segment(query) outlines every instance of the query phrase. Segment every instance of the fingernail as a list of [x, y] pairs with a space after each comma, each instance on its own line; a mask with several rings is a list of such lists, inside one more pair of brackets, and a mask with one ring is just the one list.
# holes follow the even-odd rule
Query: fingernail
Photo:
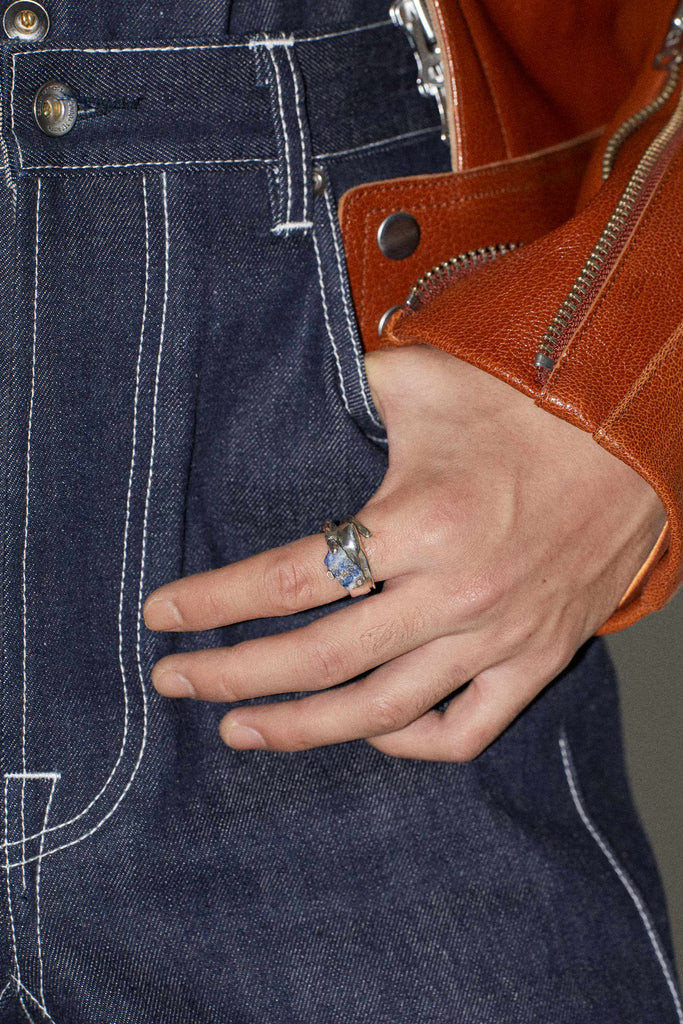
[[151, 597], [146, 602], [143, 609], [144, 621], [148, 628], [155, 630], [170, 630], [182, 627], [183, 619], [175, 603], [170, 599], [162, 597]]
[[176, 671], [168, 670], [160, 672], [157, 676], [152, 677], [153, 683], [158, 692], [167, 697], [196, 697], [196, 691], [192, 683], [185, 677]]
[[235, 749], [245, 750], [250, 749], [266, 749], [266, 743], [263, 737], [258, 731], [254, 729], [236, 722], [229, 721], [221, 726], [221, 734], [223, 739], [226, 744]]

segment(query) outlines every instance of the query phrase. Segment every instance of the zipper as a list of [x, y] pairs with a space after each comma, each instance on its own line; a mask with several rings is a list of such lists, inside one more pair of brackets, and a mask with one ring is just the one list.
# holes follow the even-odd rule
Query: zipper
[[436, 101], [441, 124], [441, 137], [444, 142], [448, 142], [448, 122], [446, 110], [446, 82], [440, 49], [426, 0], [393, 0], [389, 12], [392, 22], [406, 33], [414, 54], [417, 65], [417, 86], [421, 94]]
[[451, 281], [461, 278], [476, 269], [492, 262], [509, 252], [519, 248], [522, 243], [514, 242], [488, 246], [460, 254], [438, 264], [422, 276], [411, 289], [404, 305], [414, 312], [420, 309], [424, 303]]
[[673, 94], [679, 81], [681, 67], [680, 62], [672, 62], [669, 67], [667, 79], [663, 88], [656, 98], [622, 123], [612, 136], [606, 145], [602, 160], [602, 178], [603, 182], [607, 180], [611, 174], [616, 157], [625, 141], [643, 124], [647, 121], [666, 104]]
[[[670, 119], [650, 144], [638, 163], [604, 229], [565, 299], [539, 342], [534, 363], [543, 382], [575, 333], [627, 244], [642, 212], [662, 178], [680, 141], [683, 128], [683, 93]], [[664, 106], [674, 93], [679, 80], [683, 55], [683, 1], [673, 16], [666, 39], [654, 62], [656, 68], [668, 69], [667, 78], [659, 96], [622, 123], [607, 144], [603, 157], [602, 170], [603, 182], [610, 176], [618, 151], [629, 136]]]

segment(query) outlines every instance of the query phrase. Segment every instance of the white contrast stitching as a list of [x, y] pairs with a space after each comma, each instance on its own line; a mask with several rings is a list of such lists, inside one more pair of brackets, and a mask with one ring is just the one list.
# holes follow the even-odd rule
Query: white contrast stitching
[[279, 233], [286, 234], [311, 228], [313, 226], [313, 222], [309, 220], [305, 220], [303, 221], [293, 221], [280, 223], [270, 230], [274, 233]]
[[440, 132], [440, 126], [434, 126], [404, 133], [351, 148], [316, 155], [313, 160], [321, 160], [350, 155], [392, 144], [393, 143], [427, 134], [432, 134], [436, 132]]
[[[61, 777], [59, 773], [51, 772], [12, 772], [4, 774], [4, 816], [5, 838], [5, 864], [8, 905], [11, 927], [13, 954], [16, 973], [12, 978], [40, 1008], [49, 1020], [53, 1020], [44, 1005], [44, 989], [43, 985], [44, 971], [40, 926], [40, 873], [46, 825], [57, 781]], [[28, 779], [49, 779], [52, 783], [43, 822], [43, 828], [39, 834], [41, 838], [36, 877], [36, 931], [39, 966], [41, 1000], [36, 999], [21, 980], [13, 905], [11, 893], [10, 868], [19, 865], [10, 865], [9, 860], [8, 823], [8, 783], [10, 779], [22, 779], [22, 796], [23, 794], [23, 783]], [[23, 876], [25, 870], [25, 865], [31, 861], [24, 858], [21, 863]], [[0, 995], [0, 1002], [9, 988], [9, 983]], [[24, 1007], [27, 1016], [31, 1019], [28, 1013]]]
[[302, 223], [304, 224], [310, 219], [310, 191], [307, 172], [306, 150], [299, 81], [292, 56], [291, 47], [287, 47], [286, 52], [294, 85], [295, 101], [295, 106], [300, 138], [302, 186], [303, 190]]
[[357, 368], [360, 388], [366, 410], [372, 422], [381, 429], [382, 424], [373, 413], [367, 394], [353, 312], [350, 307], [350, 301], [347, 290], [342, 259], [341, 248], [336, 229], [329, 191], [325, 190], [325, 199], [335, 251], [339, 278], [339, 286], [341, 290], [348, 332]]
[[[40, 50], [27, 51], [14, 55], [23, 57], [51, 53], [86, 53], [173, 52], [253, 48], [255, 44], [266, 45], [270, 40], [257, 41], [252, 40], [244, 43], [192, 44], [185, 46], [116, 47], [106, 48], [81, 47], [47, 48]], [[318, 42], [322, 40], [374, 30], [393, 25], [391, 21], [387, 19], [358, 27], [329, 32], [318, 36], [314, 35], [292, 39], [296, 43]], [[272, 45], [278, 45], [274, 39]]]
[[5, 996], [12, 987], [12, 983], [13, 982], [9, 981], [0, 993], [0, 1004]]
[[45, 1005], [44, 984], [44, 966], [42, 954], [41, 926], [40, 921], [40, 889], [41, 871], [46, 827], [57, 782], [57, 777], [52, 776], [52, 783], [49, 797], [47, 801], [40, 841], [39, 852], [36, 871], [36, 935], [39, 966], [39, 990], [41, 1005]]
[[67, 165], [21, 165], [23, 170], [82, 170], [116, 168], [121, 169], [145, 167], [157, 167], [195, 165], [270, 164], [275, 162], [272, 158], [237, 158], [229, 159], [184, 160], [168, 161], [145, 161], [130, 163], [91, 164]]
[[294, 36], [290, 36], [264, 39], [255, 39], [249, 42], [248, 45], [249, 49], [263, 48], [267, 50], [271, 50], [277, 47], [291, 47], [295, 42]]
[[[78, 844], [93, 835], [115, 812], [125, 797], [132, 784], [141, 763], [146, 745], [148, 720], [147, 697], [144, 680], [141, 656], [141, 643], [142, 599], [144, 588], [144, 577], [146, 558], [147, 528], [155, 452], [157, 410], [162, 352], [164, 343], [169, 283], [169, 227], [166, 173], [161, 174], [164, 217], [165, 239], [165, 267], [164, 290], [159, 346], [157, 358], [152, 414], [152, 438], [143, 522], [140, 579], [138, 597], [136, 650], [136, 656], [143, 703], [142, 741], [133, 770], [122, 792], [115, 803], [96, 825], [82, 835], [45, 852], [42, 856], [46, 857]], [[62, 823], [45, 830], [49, 832], [62, 827], [67, 823]], [[26, 863], [36, 860], [36, 857], [27, 859]], [[9, 866], [16, 867], [20, 862], [16, 862]]]
[[[129, 713], [125, 669], [122, 659], [122, 604], [125, 582], [132, 481], [136, 453], [137, 419], [142, 351], [143, 351], [148, 301], [149, 267], [149, 226], [146, 176], [143, 175], [143, 200], [145, 223], [145, 279], [142, 318], [136, 375], [136, 384], [134, 400], [133, 432], [124, 535], [124, 545], [119, 606], [119, 663], [122, 676], [124, 699], [124, 725], [122, 743], [115, 763], [102, 787], [85, 808], [73, 817], [48, 828], [41, 830], [25, 840], [41, 838], [41, 850], [45, 834], [63, 829], [86, 815], [100, 799], [109, 785], [117, 770], [122, 758], [126, 744]], [[10, 773], [8, 777], [60, 777], [58, 773], [27, 773]], [[36, 858], [25, 859], [25, 842], [22, 846], [22, 866]], [[43, 855], [46, 856], [66, 847], [61, 846]], [[17, 845], [19, 841], [7, 842], [7, 846]], [[140, 632], [138, 623], [138, 646], [140, 641]], [[139, 757], [133, 773], [134, 774], [140, 761]], [[128, 785], [120, 797], [127, 792]], [[66, 846], [74, 845], [69, 842]]]
[[23, 1000], [22, 996], [19, 996], [19, 1001], [25, 1016], [31, 1024], [35, 1024], [35, 1022], [31, 1016]]
[[312, 236], [317, 265], [321, 299], [324, 318], [329, 339], [331, 343], [337, 368], [343, 403], [350, 416], [352, 416], [346, 393], [342, 368], [338, 350], [336, 343], [329, 316], [323, 272], [321, 257], [318, 242], [314, 231]]
[[679, 1022], [683, 1022], [683, 1009], [668, 961], [656, 932], [654, 924], [641, 895], [628, 874], [618, 861], [616, 855], [607, 841], [601, 834], [589, 816], [582, 799], [579, 789], [572, 757], [566, 733], [562, 732], [559, 742], [564, 770], [574, 805], [585, 827], [613, 869], [637, 909], [666, 981], [671, 995]]
[[[39, 245], [39, 224], [42, 181], [39, 177], [37, 184], [35, 218], [33, 318], [31, 370], [31, 384], [27, 436], [25, 486], [25, 517], [23, 537], [22, 568], [22, 720], [21, 733], [22, 755], [22, 772], [26, 772], [27, 688], [27, 587], [26, 580], [28, 541], [32, 428], [35, 392], [36, 366]], [[22, 843], [22, 859], [25, 859], [25, 779], [22, 778], [20, 811]], [[26, 888], [25, 867], [22, 866], [22, 888]]]
[[32, 1001], [52, 1024], [56, 1024], [53, 1017], [49, 1013], [44, 1005], [42, 1005], [30, 991], [21, 981], [20, 979], [15, 977], [13, 980]]
[[10, 871], [8, 839], [8, 778], [6, 775], [4, 786], [4, 820], [5, 842], [5, 860], [6, 882], [9, 915], [10, 919], [14, 963], [16, 971], [16, 980], [20, 982], [20, 973], [14, 916], [13, 909], [11, 892]]
[[[136, 655], [143, 705], [142, 740], [136, 761], [130, 776], [122, 792], [114, 804], [96, 825], [88, 831], [75, 839], [47, 851], [43, 856], [48, 856], [77, 844], [94, 834], [115, 812], [125, 797], [132, 784], [141, 763], [146, 745], [147, 735], [147, 697], [144, 681], [141, 657], [141, 628], [147, 536], [148, 515], [150, 502], [155, 453], [157, 412], [162, 354], [164, 345], [169, 283], [169, 227], [166, 173], [161, 174], [164, 217], [164, 228], [165, 248], [164, 265], [165, 269], [163, 302], [152, 411], [152, 436], [143, 522], [140, 577], [138, 595], [137, 616]], [[63, 823], [46, 830], [50, 832], [70, 823]], [[86, 812], [81, 812], [73, 821]]]
[[[10, 779], [50, 779], [58, 780], [62, 777], [60, 772], [6, 772], [3, 777]], [[39, 838], [42, 832], [39, 832], [32, 836], [28, 836], [24, 839], [27, 842], [35, 838]]]
[[284, 142], [284, 150], [286, 166], [287, 184], [286, 223], [290, 223], [292, 200], [292, 177], [289, 136], [284, 106], [280, 74], [276, 59], [271, 48], [268, 52], [275, 75], [280, 117], [281, 124]]
[[14, 93], [16, 78], [16, 58], [17, 54], [12, 54], [12, 76], [10, 94], [10, 125], [11, 131], [16, 143], [20, 168], [23, 163], [22, 152], [18, 137], [15, 130], [14, 111]]

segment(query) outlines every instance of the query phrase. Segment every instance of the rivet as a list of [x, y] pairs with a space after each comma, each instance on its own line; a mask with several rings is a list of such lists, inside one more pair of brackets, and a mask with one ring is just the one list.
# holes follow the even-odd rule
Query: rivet
[[313, 189], [314, 195], [318, 196], [324, 193], [327, 184], [325, 172], [323, 167], [319, 165], [314, 165], [312, 174], [313, 182]]
[[16, 38], [27, 41], [40, 41], [47, 36], [50, 25], [48, 13], [42, 4], [29, 0], [14, 0], [5, 10], [3, 17], [3, 28], [7, 38]]
[[420, 228], [418, 222], [411, 214], [402, 211], [390, 215], [383, 221], [378, 230], [377, 237], [377, 243], [383, 255], [392, 260], [402, 260], [412, 255], [416, 250], [420, 240]]

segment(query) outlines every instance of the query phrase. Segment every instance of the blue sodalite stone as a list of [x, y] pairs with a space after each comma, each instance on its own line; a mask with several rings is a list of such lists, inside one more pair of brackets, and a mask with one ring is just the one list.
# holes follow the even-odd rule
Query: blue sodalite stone
[[345, 553], [341, 548], [335, 553], [329, 550], [324, 560], [325, 565], [339, 583], [347, 589], [352, 589], [362, 583], [363, 577], [362, 571]]

